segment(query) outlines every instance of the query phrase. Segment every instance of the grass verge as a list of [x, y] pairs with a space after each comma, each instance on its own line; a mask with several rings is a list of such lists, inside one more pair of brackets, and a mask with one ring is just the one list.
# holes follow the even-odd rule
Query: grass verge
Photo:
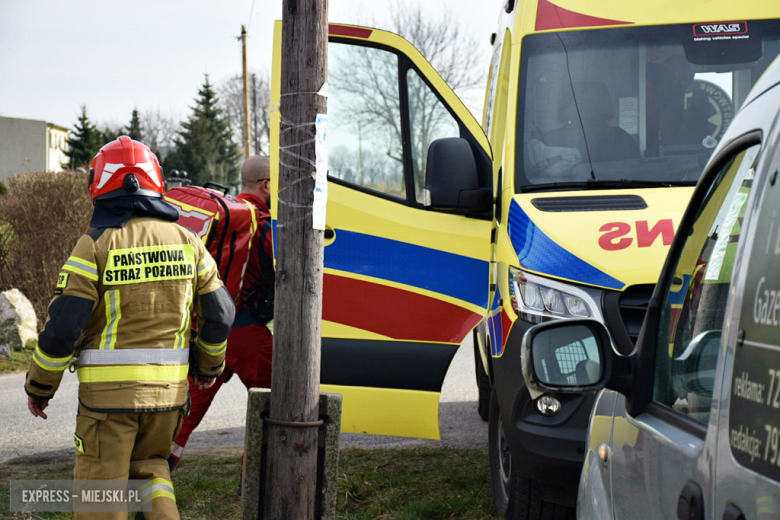
[[10, 357], [0, 356], [0, 375], [10, 373], [25, 371], [29, 368], [32, 355], [32, 350], [25, 349], [21, 351], [11, 351]]
[[481, 520], [494, 518], [489, 476], [487, 451], [474, 449], [428, 448], [418, 448], [405, 450], [378, 450], [344, 449], [340, 454], [337, 506], [338, 518], [345, 520], [420, 520]]
[[[482, 520], [494, 518], [486, 451], [474, 449], [420, 448], [407, 450], [378, 450], [344, 449], [340, 454], [337, 506], [337, 518], [341, 520]], [[241, 455], [236, 453], [212, 455], [188, 453], [173, 476], [178, 505], [182, 519], [235, 519], [240, 517], [240, 499], [236, 494], [239, 484], [238, 469]], [[72, 474], [72, 456], [26, 458], [0, 464], [0, 519], [70, 519], [70, 513], [42, 513], [32, 516], [15, 516], [7, 511], [9, 500], [9, 479], [69, 479]]]

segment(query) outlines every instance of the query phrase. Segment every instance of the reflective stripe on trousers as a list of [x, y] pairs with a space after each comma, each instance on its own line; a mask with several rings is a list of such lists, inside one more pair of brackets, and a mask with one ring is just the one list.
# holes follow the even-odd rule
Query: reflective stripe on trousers
[[141, 487], [140, 492], [141, 503], [142, 505], [156, 498], [165, 497], [169, 498], [175, 501], [175, 495], [172, 482], [166, 479], [160, 478], [155, 478], [150, 482]]

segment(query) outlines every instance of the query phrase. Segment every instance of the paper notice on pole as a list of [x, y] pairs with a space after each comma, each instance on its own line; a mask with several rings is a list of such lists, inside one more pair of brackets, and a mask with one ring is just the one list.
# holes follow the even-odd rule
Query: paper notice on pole
[[316, 130], [315, 148], [316, 158], [316, 172], [313, 202], [313, 229], [324, 230], [326, 222], [326, 210], [328, 190], [327, 180], [328, 162], [327, 137], [327, 126], [328, 116], [325, 114], [317, 114], [315, 126]]
[[317, 93], [319, 95], [326, 98], [328, 97], [328, 83], [324, 82], [321, 88]]

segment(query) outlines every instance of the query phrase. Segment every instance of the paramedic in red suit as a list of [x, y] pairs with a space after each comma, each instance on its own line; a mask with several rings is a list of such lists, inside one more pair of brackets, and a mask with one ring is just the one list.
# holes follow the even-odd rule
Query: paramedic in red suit
[[258, 210], [258, 230], [253, 241], [240, 295], [236, 304], [236, 317], [227, 343], [226, 367], [223, 373], [210, 388], [202, 389], [190, 384], [191, 410], [173, 444], [169, 464], [173, 470], [178, 463], [190, 435], [201, 421], [220, 387], [235, 373], [247, 388], [258, 387], [271, 388], [272, 350], [272, 335], [265, 322], [273, 316], [272, 303], [269, 311], [258, 303], [258, 295], [271, 299], [274, 281], [272, 260], [273, 256], [272, 234], [270, 230], [270, 165], [269, 158], [256, 155], [246, 160], [242, 166], [242, 192], [236, 197], [254, 205]]

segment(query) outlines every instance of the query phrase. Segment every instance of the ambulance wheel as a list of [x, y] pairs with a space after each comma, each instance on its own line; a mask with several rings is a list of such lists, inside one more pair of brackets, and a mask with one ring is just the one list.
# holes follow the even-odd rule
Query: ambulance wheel
[[516, 465], [522, 461], [514, 460], [512, 454], [508, 448], [502, 421], [499, 411], [495, 389], [491, 394], [489, 424], [489, 457], [492, 491], [495, 507], [499, 516], [508, 520], [575, 520], [575, 509], [543, 500], [541, 487], [537, 481], [519, 476], [516, 470]]
[[480, 418], [484, 421], [489, 421], [489, 415], [491, 392], [491, 382], [489, 377], [484, 368], [481, 358], [478, 345], [476, 339], [477, 332], [475, 330], [474, 346], [476, 379], [478, 391], [478, 413]]

